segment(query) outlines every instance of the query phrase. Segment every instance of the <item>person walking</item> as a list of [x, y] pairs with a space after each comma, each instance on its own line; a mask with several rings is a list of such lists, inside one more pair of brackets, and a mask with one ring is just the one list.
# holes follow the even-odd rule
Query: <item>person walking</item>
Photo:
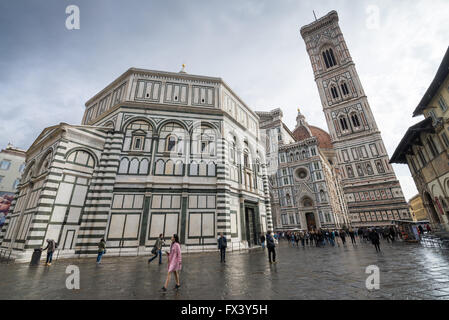
[[101, 262], [102, 257], [106, 252], [106, 242], [104, 238], [102, 238], [99, 243], [98, 246], [98, 250], [97, 261], [96, 259], [97, 264], [100, 264]]
[[390, 229], [390, 237], [393, 243], [394, 243], [396, 235], [396, 233], [393, 226], [391, 226]]
[[378, 234], [375, 230], [371, 230], [369, 233], [369, 238], [374, 246], [375, 246], [376, 252], [380, 252], [380, 239]]
[[168, 256], [168, 271], [166, 280], [165, 284], [162, 288], [162, 292], [166, 292], [172, 274], [173, 272], [176, 282], [175, 289], [179, 289], [180, 287], [179, 271], [181, 270], [182, 266], [182, 259], [181, 250], [179, 242], [179, 238], [177, 234], [174, 234], [171, 239], [170, 252], [166, 251], [166, 253]]
[[264, 250], [265, 248], [265, 241], [266, 239], [263, 233], [261, 233], [260, 240], [262, 249]]
[[427, 232], [430, 233], [431, 232], [431, 228], [429, 224], [427, 224], [426, 227]]
[[342, 241], [342, 244], [345, 245], [346, 241], [346, 232], [343, 230], [342, 229], [339, 233], [339, 235]]
[[226, 262], [225, 259], [227, 244], [227, 240], [223, 233], [220, 233], [220, 236], [218, 240], [218, 247], [220, 251], [221, 262]]
[[309, 245], [309, 241], [310, 235], [308, 231], [306, 231], [304, 235], [305, 241], [307, 246]]
[[57, 245], [55, 241], [51, 239], [47, 239], [47, 246], [43, 249], [41, 250], [43, 251], [47, 250], [47, 254], [46, 263], [47, 266], [51, 266], [53, 254], [57, 247]]
[[363, 237], [364, 241], [365, 242], [369, 240], [369, 235], [370, 233], [368, 229], [364, 229], [363, 233]]
[[389, 228], [385, 227], [383, 231], [383, 235], [384, 239], [386, 239], [389, 244], [390, 240], [390, 233]]
[[299, 233], [299, 237], [301, 241], [301, 242], [303, 249], [305, 246], [305, 236], [303, 232], [302, 231]]
[[154, 255], [153, 257], [148, 260], [148, 263], [152, 262], [155, 258], [159, 256], [159, 264], [162, 264], [162, 248], [165, 243], [163, 239], [163, 234], [161, 233], [158, 238], [157, 238], [151, 253]]
[[354, 231], [351, 229], [349, 229], [349, 234], [351, 239], [351, 243], [354, 244], [356, 244], [355, 235]]
[[268, 231], [266, 235], [267, 246], [268, 252], [269, 263], [276, 263], [275, 241], [274, 240], [270, 232]]

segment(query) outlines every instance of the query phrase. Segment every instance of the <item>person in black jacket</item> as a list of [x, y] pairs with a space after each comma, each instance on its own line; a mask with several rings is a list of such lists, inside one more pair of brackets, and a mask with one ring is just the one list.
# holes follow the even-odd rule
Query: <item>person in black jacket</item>
[[225, 256], [227, 244], [227, 240], [223, 233], [220, 233], [220, 236], [218, 240], [218, 247], [220, 250], [221, 262], [226, 262], [225, 260]]
[[374, 246], [375, 246], [376, 250], [376, 252], [380, 252], [380, 239], [378, 234], [375, 230], [371, 230], [369, 233], [369, 238]]
[[339, 234], [340, 237], [342, 241], [342, 244], [345, 245], [346, 241], [346, 232], [343, 230], [341, 230]]
[[269, 263], [276, 263], [276, 256], [275, 247], [275, 243], [274, 239], [269, 231], [268, 231], [266, 235], [267, 246], [268, 252]]

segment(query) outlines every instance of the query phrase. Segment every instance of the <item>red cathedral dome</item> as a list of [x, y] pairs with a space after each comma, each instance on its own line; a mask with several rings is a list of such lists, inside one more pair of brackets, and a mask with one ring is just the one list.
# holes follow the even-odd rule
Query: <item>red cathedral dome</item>
[[300, 141], [311, 137], [312, 136], [316, 137], [318, 141], [318, 145], [320, 148], [327, 149], [333, 148], [330, 135], [325, 131], [324, 130], [314, 126], [308, 125], [309, 130], [310, 128], [311, 134], [309, 132], [305, 126], [300, 126], [298, 127], [293, 131], [293, 135], [296, 141]]

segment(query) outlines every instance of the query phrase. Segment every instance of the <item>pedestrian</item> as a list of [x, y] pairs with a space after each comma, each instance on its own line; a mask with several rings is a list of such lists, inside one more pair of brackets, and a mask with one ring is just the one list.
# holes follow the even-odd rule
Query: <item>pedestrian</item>
[[227, 240], [223, 233], [220, 233], [220, 236], [218, 240], [218, 247], [220, 251], [221, 262], [226, 262], [225, 259], [226, 250], [227, 246]]
[[106, 242], [104, 238], [102, 238], [99, 243], [98, 246], [98, 250], [97, 261], [96, 259], [97, 264], [100, 264], [101, 262], [102, 257], [106, 252]]
[[159, 256], [159, 264], [162, 264], [162, 248], [165, 243], [163, 239], [163, 235], [162, 232], [156, 240], [155, 243], [151, 252], [154, 256], [148, 260], [148, 263], [152, 262], [155, 258]]
[[363, 236], [364, 242], [368, 241], [369, 239], [369, 235], [370, 233], [368, 229], [364, 229], [363, 232]]
[[396, 233], [393, 226], [391, 226], [390, 229], [390, 237], [393, 243], [395, 241]]
[[305, 243], [305, 236], [303, 232], [301, 231], [299, 234], [299, 238], [301, 241], [302, 246], [304, 249]]
[[182, 266], [182, 259], [181, 250], [179, 242], [179, 238], [177, 234], [174, 234], [171, 239], [170, 252], [166, 251], [166, 253], [168, 256], [168, 271], [166, 281], [164, 287], [162, 287], [162, 291], [165, 292], [167, 291], [167, 287], [169, 283], [172, 272], [175, 277], [176, 282], [175, 289], [179, 289], [180, 287], [179, 271], [181, 270]]
[[390, 233], [389, 228], [385, 227], [383, 232], [383, 236], [387, 241], [389, 244], [390, 240]]
[[349, 234], [351, 239], [351, 243], [354, 244], [356, 244], [355, 235], [354, 231], [351, 229], [349, 229]]
[[422, 226], [420, 224], [418, 227], [420, 235], [422, 236], [424, 234], [424, 230]]
[[261, 245], [263, 250], [265, 247], [265, 241], [266, 239], [264, 235], [263, 236], [263, 232], [260, 237]]
[[335, 232], [333, 231], [332, 230], [329, 234], [329, 241], [332, 246], [335, 246]]
[[306, 231], [304, 235], [305, 241], [307, 246], [309, 245], [309, 241], [310, 235], [308, 231]]
[[[300, 235], [297, 233], [295, 233], [295, 238], [296, 246], [299, 247], [299, 245]], [[301, 242], [302, 240], [302, 244], [304, 247], [304, 241], [302, 238]]]
[[378, 233], [374, 230], [371, 230], [369, 233], [369, 238], [374, 246], [375, 246], [376, 252], [380, 252], [380, 241]]
[[431, 232], [431, 228], [429, 224], [427, 224], [426, 227], [428, 233], [430, 233]]
[[346, 241], [346, 232], [343, 230], [341, 230], [339, 234], [340, 237], [342, 241], [342, 244], [345, 245]]
[[47, 250], [47, 254], [46, 263], [47, 266], [51, 266], [53, 254], [55, 250], [57, 247], [57, 245], [55, 241], [51, 239], [47, 239], [47, 246], [43, 249], [41, 250], [43, 251]]
[[276, 257], [275, 246], [276, 246], [273, 238], [269, 230], [266, 235], [267, 246], [268, 252], [269, 263], [276, 263]]

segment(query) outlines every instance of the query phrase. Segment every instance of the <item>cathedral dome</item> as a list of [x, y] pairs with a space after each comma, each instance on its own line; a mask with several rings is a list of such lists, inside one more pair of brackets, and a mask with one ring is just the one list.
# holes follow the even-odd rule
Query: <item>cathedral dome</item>
[[311, 137], [312, 136], [316, 137], [318, 141], [318, 146], [321, 148], [325, 149], [329, 149], [333, 148], [330, 135], [325, 131], [324, 130], [314, 126], [309, 125], [310, 133], [305, 126], [300, 126], [298, 127], [293, 131], [293, 135], [296, 141], [300, 141]]

